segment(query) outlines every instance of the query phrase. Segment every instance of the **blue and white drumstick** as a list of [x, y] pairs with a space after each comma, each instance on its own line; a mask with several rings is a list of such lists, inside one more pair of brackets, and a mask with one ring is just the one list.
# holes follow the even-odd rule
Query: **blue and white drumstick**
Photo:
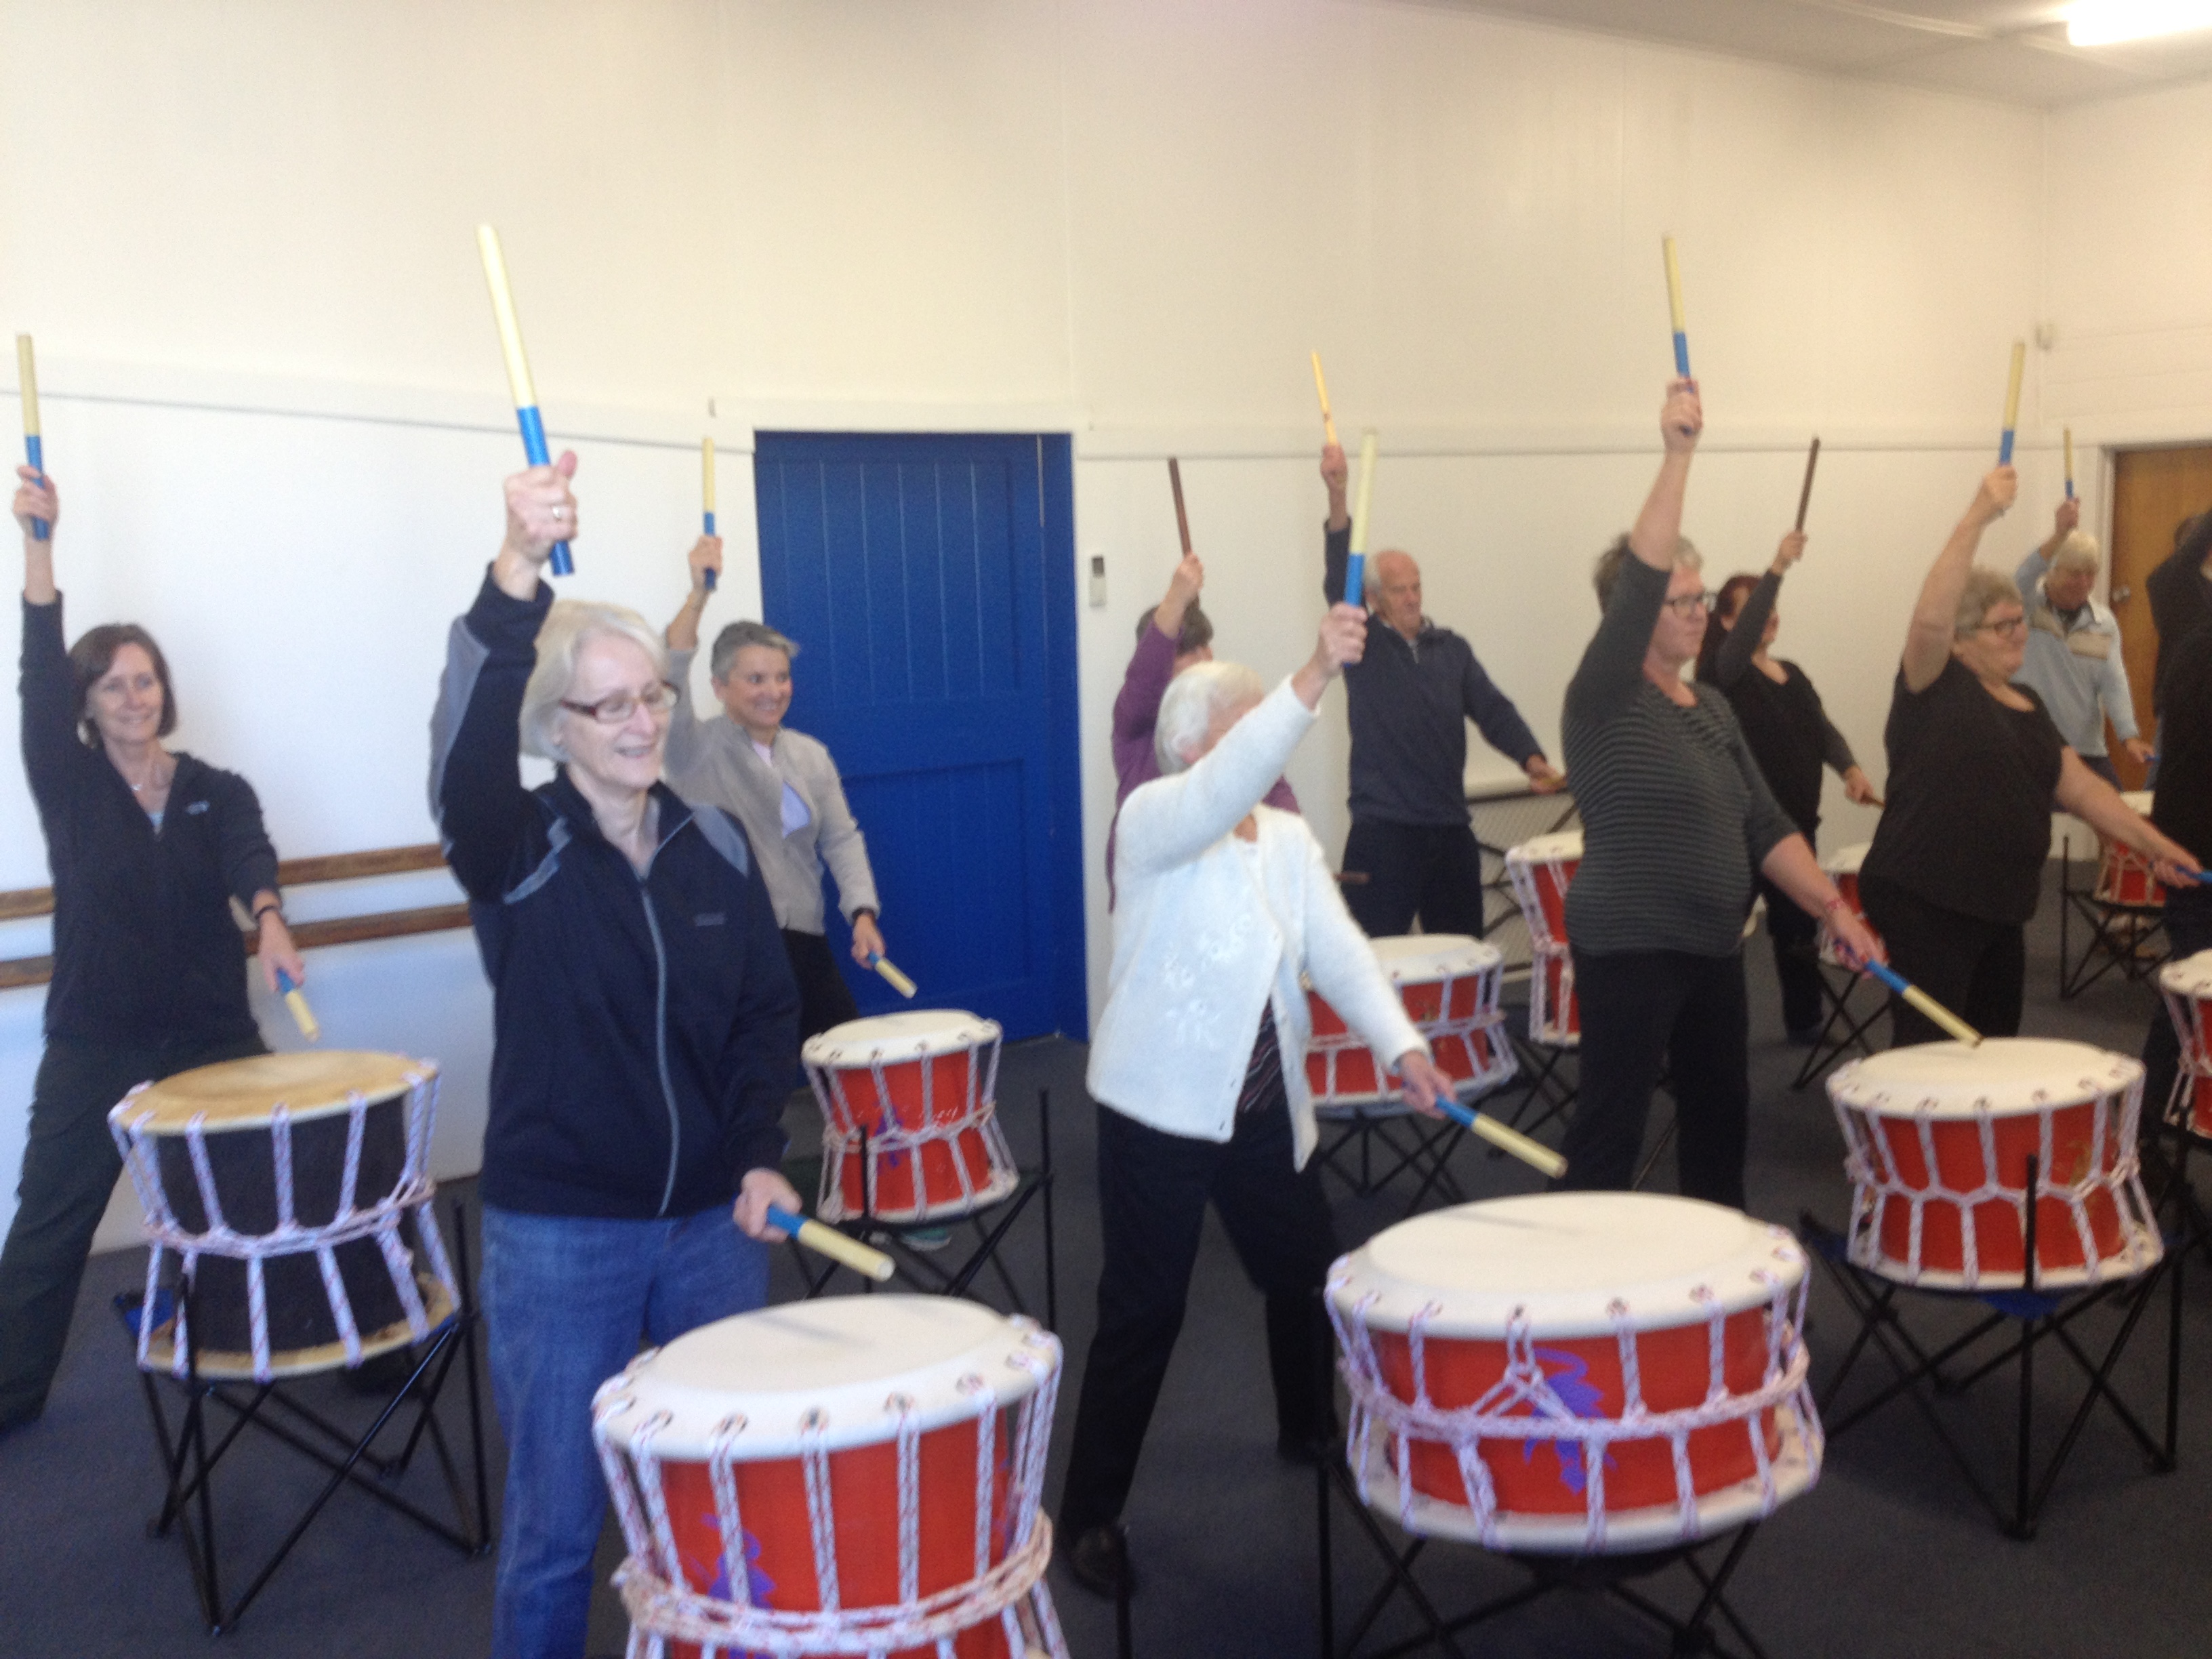
[[319, 1025], [301, 991], [286, 970], [280, 967], [276, 970], [278, 987], [290, 1012], [304, 1037], [311, 1042], [320, 1041]]
[[[16, 337], [20, 388], [27, 462], [43, 484], [46, 481], [43, 467], [42, 441], [33, 337], [21, 333]], [[51, 526], [44, 520], [33, 520], [33, 538], [42, 542], [50, 539]]]
[[1371, 428], [1363, 434], [1360, 454], [1360, 469], [1357, 485], [1342, 602], [1364, 606], [1364, 564], [1367, 550], [1372, 480], [1378, 445], [1376, 433]]
[[868, 965], [891, 985], [903, 998], [911, 999], [916, 995], [918, 988], [915, 982], [878, 952], [871, 952], [868, 958]]
[[896, 1270], [893, 1258], [811, 1218], [802, 1218], [772, 1204], [767, 1211], [770, 1223], [792, 1236], [802, 1245], [834, 1260], [878, 1283], [889, 1282]]
[[[532, 466], [549, 465], [550, 456], [519, 326], [497, 230], [489, 225], [479, 225], [477, 231], [481, 257], [500, 334], [503, 356], [527, 459]], [[574, 570], [569, 545], [564, 539], [552, 546], [550, 568], [555, 575], [568, 575]]]
[[1983, 1035], [1898, 973], [1884, 962], [1869, 961], [1863, 964], [1863, 969], [1959, 1041], [1971, 1047], [1979, 1047], [1984, 1041]]
[[1565, 1158], [1532, 1139], [1497, 1121], [1494, 1118], [1462, 1105], [1448, 1096], [1440, 1094], [1436, 1104], [1447, 1115], [1468, 1129], [1554, 1179], [1563, 1176], [1568, 1165]]
[[2075, 484], [2073, 441], [2070, 427], [2063, 428], [2065, 497], [2069, 500], [2075, 499]]
[[1662, 235], [1662, 255], [1666, 277], [1676, 374], [1680, 380], [1692, 379], [1686, 338], [1685, 313], [1676, 246], [1671, 234]]
[[2001, 467], [2011, 465], [2014, 445], [2020, 397], [2024, 373], [2025, 341], [2015, 341], [2012, 351], [1999, 460]]
[[[702, 516], [703, 533], [710, 538], [716, 534], [716, 477], [714, 440], [707, 436], [702, 445]], [[714, 592], [717, 585], [717, 572], [710, 568], [703, 572], [703, 586], [706, 592]]]

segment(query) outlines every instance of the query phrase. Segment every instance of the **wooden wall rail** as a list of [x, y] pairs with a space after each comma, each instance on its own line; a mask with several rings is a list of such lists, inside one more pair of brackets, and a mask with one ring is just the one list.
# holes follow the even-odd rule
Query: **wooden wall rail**
[[[290, 930], [295, 943], [301, 950], [463, 928], [469, 925], [468, 907], [462, 902], [295, 923]], [[292, 887], [441, 868], [445, 861], [438, 846], [428, 844], [283, 861], [279, 866], [280, 885]], [[0, 990], [46, 983], [52, 975], [52, 956], [0, 960]], [[40, 888], [0, 893], [0, 921], [32, 917], [52, 913], [52, 889]], [[258, 933], [247, 933], [245, 942], [249, 955], [258, 950]]]

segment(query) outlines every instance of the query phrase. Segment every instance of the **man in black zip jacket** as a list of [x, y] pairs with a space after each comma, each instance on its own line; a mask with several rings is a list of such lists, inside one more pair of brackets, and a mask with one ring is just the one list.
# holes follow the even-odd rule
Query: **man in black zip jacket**
[[[778, 1167], [786, 1145], [779, 1118], [796, 1059], [799, 997], [762, 877], [741, 828], [717, 808], [690, 806], [659, 780], [673, 694], [659, 635], [632, 611], [553, 598], [538, 574], [554, 542], [574, 537], [574, 455], [507, 479], [506, 541], [470, 611], [454, 623], [432, 729], [431, 802], [449, 862], [465, 891], [495, 1000], [495, 1047], [483, 1172], [483, 1263], [480, 1287], [500, 1420], [509, 1449], [493, 1631], [495, 1659], [577, 1659], [582, 1652], [605, 1493], [590, 1432], [592, 1394], [638, 1351], [765, 1302], [769, 1205], [801, 1207]], [[519, 774], [518, 730], [524, 747], [560, 763], [553, 781], [527, 791]]]

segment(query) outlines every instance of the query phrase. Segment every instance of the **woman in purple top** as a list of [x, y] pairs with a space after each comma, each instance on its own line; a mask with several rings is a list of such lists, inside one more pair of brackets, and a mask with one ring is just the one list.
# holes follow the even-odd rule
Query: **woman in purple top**
[[[1163, 601], [1139, 622], [1136, 647], [1112, 712], [1112, 752], [1117, 776], [1116, 810], [1133, 790], [1161, 775], [1154, 748], [1154, 732], [1162, 700], [1172, 678], [1194, 664], [1212, 661], [1212, 625], [1197, 602], [1204, 577], [1202, 563], [1195, 554], [1185, 554], [1178, 564]], [[1294, 812], [1301, 811], [1287, 781], [1279, 777], [1265, 799], [1267, 805]], [[1110, 825], [1107, 856], [1110, 908], [1114, 885], [1115, 829]]]

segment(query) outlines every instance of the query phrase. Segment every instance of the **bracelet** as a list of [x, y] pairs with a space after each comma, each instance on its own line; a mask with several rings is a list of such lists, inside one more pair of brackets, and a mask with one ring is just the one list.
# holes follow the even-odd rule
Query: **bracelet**
[[256, 926], [259, 926], [264, 917], [274, 913], [281, 921], [285, 920], [283, 906], [281, 901], [273, 901], [269, 905], [259, 907], [252, 913], [251, 919]]

